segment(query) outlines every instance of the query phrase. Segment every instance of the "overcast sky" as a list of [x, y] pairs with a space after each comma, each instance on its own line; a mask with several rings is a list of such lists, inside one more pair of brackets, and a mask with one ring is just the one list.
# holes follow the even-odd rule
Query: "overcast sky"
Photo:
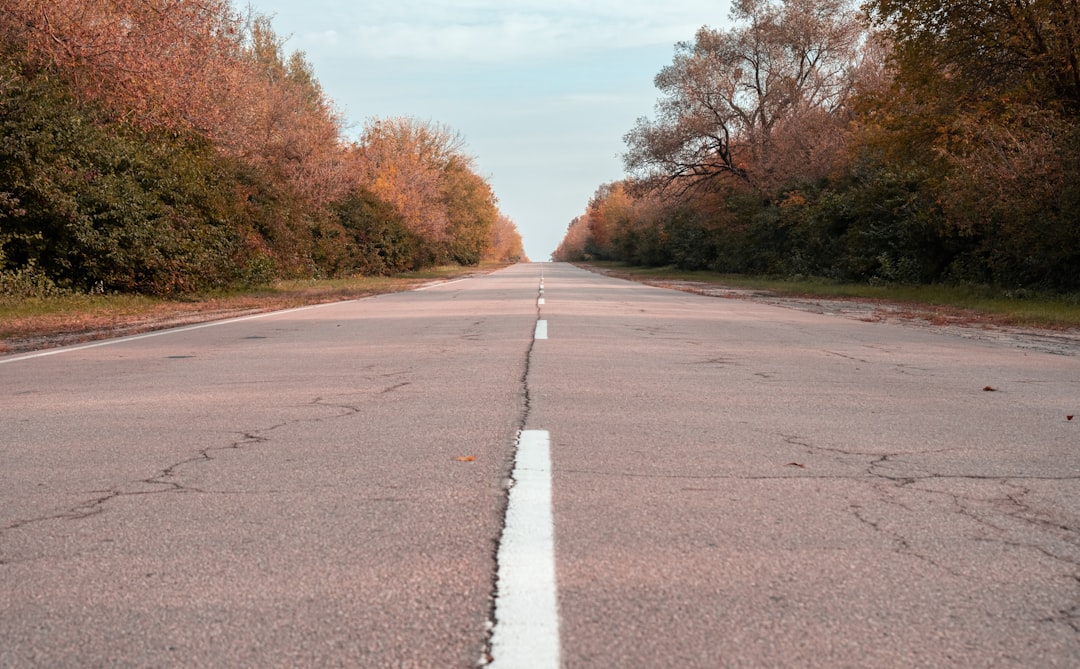
[[286, 49], [305, 52], [321, 84], [352, 126], [351, 134], [358, 133], [367, 118], [405, 115], [444, 124], [462, 134], [481, 174], [493, 185], [501, 210], [518, 224], [531, 260], [546, 260], [561, 239], [571, 219], [581, 213], [598, 185], [622, 178], [623, 136], [640, 116], [651, 115], [658, 96], [651, 80], [671, 60], [676, 42], [691, 39], [701, 25], [725, 26], [730, 2], [723, 0], [450, 0], [438, 3], [427, 0], [252, 0], [255, 10], [273, 17], [274, 30], [287, 40]]

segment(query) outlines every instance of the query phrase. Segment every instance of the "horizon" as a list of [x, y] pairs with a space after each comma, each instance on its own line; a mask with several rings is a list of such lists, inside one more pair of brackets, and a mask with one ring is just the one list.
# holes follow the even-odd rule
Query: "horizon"
[[545, 261], [557, 247], [572, 219], [582, 214], [597, 187], [624, 178], [622, 139], [639, 117], [652, 115], [658, 95], [652, 81], [660, 69], [671, 62], [676, 42], [690, 40], [701, 26], [726, 22], [730, 3], [707, 3], [700, 0], [676, 0], [659, 7], [646, 1], [593, 3], [466, 0], [431, 8], [416, 0], [406, 0], [390, 5], [355, 5], [327, 0], [315, 0], [300, 6], [280, 0], [259, 0], [252, 8], [270, 17], [275, 32], [286, 40], [285, 50], [303, 52], [327, 95], [346, 120], [346, 136], [356, 136], [367, 119], [405, 116], [442, 123], [461, 134], [480, 174], [490, 182], [502, 212], [516, 223], [531, 261]]

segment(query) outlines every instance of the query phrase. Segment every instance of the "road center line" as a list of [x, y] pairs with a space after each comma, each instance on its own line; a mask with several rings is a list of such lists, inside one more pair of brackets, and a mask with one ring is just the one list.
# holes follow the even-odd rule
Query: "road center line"
[[505, 524], [498, 552], [498, 572], [495, 621], [491, 642], [492, 667], [504, 669], [557, 669], [560, 664], [559, 626], [554, 551], [554, 536], [551, 491], [550, 433], [543, 430], [524, 430], [520, 433], [513, 475], [514, 485], [510, 488]]
[[544, 339], [544, 340], [548, 339], [548, 329], [546, 320], [537, 320], [534, 335], [534, 339], [539, 340]]

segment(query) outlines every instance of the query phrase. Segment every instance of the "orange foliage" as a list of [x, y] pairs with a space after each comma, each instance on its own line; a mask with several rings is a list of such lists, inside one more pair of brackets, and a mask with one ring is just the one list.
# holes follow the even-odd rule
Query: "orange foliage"
[[77, 94], [103, 102], [128, 119], [142, 126], [188, 127], [211, 134], [226, 125], [233, 114], [230, 103], [235, 101], [244, 82], [241, 46], [245, 36], [243, 19], [232, 10], [227, 0], [6, 0], [3, 11], [8, 26], [18, 26], [20, 40], [43, 65], [57, 65], [72, 78]]
[[585, 247], [590, 238], [589, 222], [588, 215], [575, 218], [571, 221], [566, 234], [552, 256], [555, 261], [577, 261], [587, 259]]
[[428, 240], [441, 241], [445, 239], [449, 222], [446, 211], [442, 204], [439, 183], [441, 173], [450, 159], [460, 151], [461, 139], [446, 128], [432, 124], [423, 124], [407, 117], [370, 120], [353, 155], [357, 177], [379, 198], [395, 206], [404, 218], [410, 230]]
[[331, 103], [327, 101], [300, 53], [287, 60], [265, 17], [245, 17], [234, 11], [229, 0], [6, 0], [0, 19], [26, 47], [39, 66], [54, 68], [70, 79], [74, 92], [84, 101], [93, 100], [113, 111], [117, 119], [145, 129], [193, 132], [207, 138], [226, 154], [270, 171], [273, 177], [283, 177], [296, 193], [318, 206], [340, 195], [348, 185], [340, 168], [340, 121]]
[[491, 229], [488, 249], [484, 257], [485, 259], [500, 262], [528, 262], [523, 247], [522, 237], [514, 222], [505, 215], [499, 215]]

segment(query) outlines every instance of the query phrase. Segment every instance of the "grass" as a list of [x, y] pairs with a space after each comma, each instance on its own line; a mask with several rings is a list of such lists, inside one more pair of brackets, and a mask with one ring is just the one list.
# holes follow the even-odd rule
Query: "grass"
[[282, 281], [245, 290], [234, 290], [169, 299], [134, 295], [112, 294], [108, 295], [70, 294], [55, 297], [12, 300], [0, 297], [0, 353], [28, 350], [83, 341], [242, 314], [291, 308], [306, 305], [346, 300], [407, 290], [428, 282], [497, 269], [501, 264], [483, 264], [479, 269], [454, 266], [433, 268], [391, 277], [359, 277], [347, 279]]
[[923, 317], [949, 316], [955, 319], [1011, 325], [1057, 329], [1080, 328], [1080, 295], [1051, 295], [1025, 291], [1006, 291], [987, 286], [963, 285], [852, 284], [814, 278], [786, 279], [725, 274], [703, 271], [685, 271], [670, 267], [660, 268], [639, 268], [611, 262], [593, 262], [592, 265], [608, 273], [634, 280], [702, 282], [725, 287], [765, 291], [781, 296], [832, 299], [857, 299], [896, 303], [910, 307], [911, 314]]

